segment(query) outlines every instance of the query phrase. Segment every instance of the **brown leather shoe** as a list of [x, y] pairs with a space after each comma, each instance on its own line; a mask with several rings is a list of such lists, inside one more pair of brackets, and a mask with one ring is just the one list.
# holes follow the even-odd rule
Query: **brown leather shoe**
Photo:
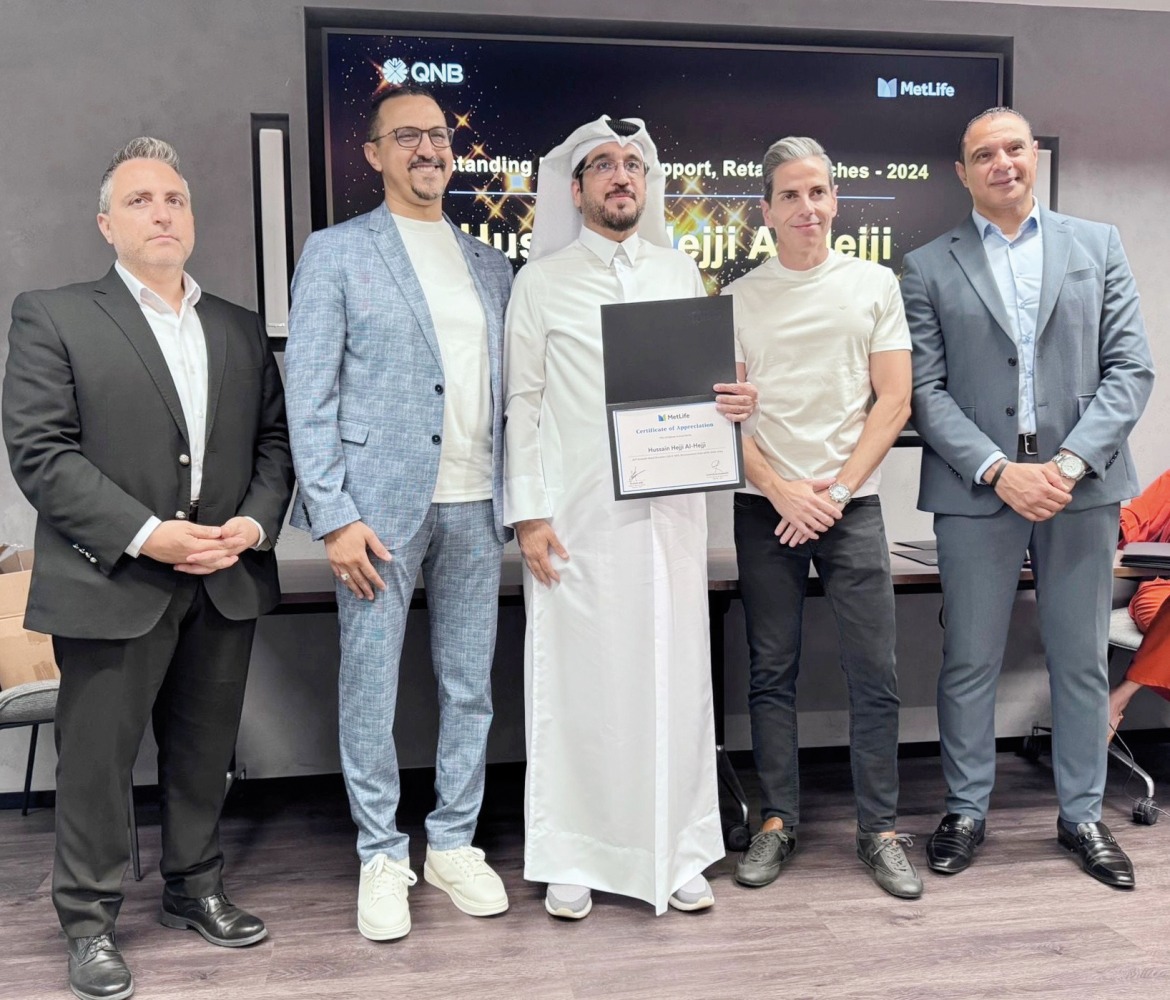
[[223, 892], [199, 898], [182, 897], [165, 888], [159, 920], [164, 926], [177, 929], [194, 929], [210, 942], [223, 947], [243, 947], [257, 942], [267, 937], [267, 930], [262, 920], [234, 905]]
[[1075, 835], [1066, 829], [1065, 825], [1058, 821], [1058, 842], [1069, 851], [1078, 855], [1084, 871], [1101, 882], [1112, 887], [1129, 890], [1135, 889], [1135, 877], [1132, 862], [1118, 844], [1104, 823], [1082, 823], [1077, 825]]
[[132, 975], [117, 947], [112, 932], [95, 936], [68, 938], [68, 975], [71, 991], [81, 1000], [124, 1000], [133, 994], [134, 987]]

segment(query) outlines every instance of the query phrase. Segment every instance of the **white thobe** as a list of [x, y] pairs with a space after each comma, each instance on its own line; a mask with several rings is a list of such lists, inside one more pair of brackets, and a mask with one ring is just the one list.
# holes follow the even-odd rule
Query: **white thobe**
[[706, 290], [691, 258], [631, 236], [620, 246], [585, 229], [580, 239], [563, 250], [526, 265], [517, 276], [507, 314], [505, 358], [506, 405], [505, 522], [546, 517], [570, 556], [568, 562], [551, 555], [561, 581], [546, 588], [525, 571], [525, 687], [527, 753], [525, 878], [535, 881], [576, 884], [646, 900], [663, 914], [670, 894], [724, 855], [715, 769], [707, 600], [705, 498], [700, 494], [614, 501], [604, 391], [600, 306], [606, 303], [702, 296]]

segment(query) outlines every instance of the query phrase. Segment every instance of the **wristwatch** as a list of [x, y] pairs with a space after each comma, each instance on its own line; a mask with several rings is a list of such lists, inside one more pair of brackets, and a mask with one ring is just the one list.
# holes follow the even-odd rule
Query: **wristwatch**
[[1083, 478], [1087, 471], [1086, 463], [1078, 456], [1070, 452], [1062, 451], [1051, 459], [1062, 476], [1066, 479], [1076, 482]]
[[827, 493], [829, 499], [843, 507], [852, 499], [852, 491], [847, 487], [840, 483], [835, 483], [828, 488]]

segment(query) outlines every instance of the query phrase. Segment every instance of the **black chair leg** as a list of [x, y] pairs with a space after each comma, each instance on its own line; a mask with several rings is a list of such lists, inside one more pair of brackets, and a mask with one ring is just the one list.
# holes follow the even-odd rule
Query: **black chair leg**
[[29, 808], [31, 784], [34, 766], [39, 730], [39, 724], [32, 724], [24, 787], [22, 816], [27, 816]]
[[136, 881], [141, 881], [143, 877], [139, 848], [139, 843], [134, 796], [133, 780], [131, 779], [128, 795], [128, 826], [133, 873]]

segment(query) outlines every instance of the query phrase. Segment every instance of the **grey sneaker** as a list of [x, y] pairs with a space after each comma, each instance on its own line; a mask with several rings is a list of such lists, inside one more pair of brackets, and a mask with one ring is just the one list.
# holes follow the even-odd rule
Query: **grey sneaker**
[[715, 902], [712, 889], [704, 876], [699, 874], [674, 891], [668, 899], [668, 905], [677, 910], [690, 912], [710, 908]]
[[903, 850], [903, 845], [912, 846], [912, 837], [908, 835], [898, 835], [894, 837], [858, 833], [857, 838], [857, 857], [871, 868], [873, 879], [883, 890], [897, 897], [911, 899], [919, 898], [923, 891], [923, 884], [914, 867]]
[[590, 913], [592, 905], [590, 889], [586, 886], [549, 883], [546, 890], [545, 909], [551, 915], [567, 919], [580, 920]]
[[779, 876], [781, 867], [795, 851], [797, 842], [795, 832], [784, 829], [777, 831], [759, 832], [752, 840], [747, 851], [742, 854], [736, 866], [734, 876], [736, 881], [744, 886], [761, 887], [770, 884]]

